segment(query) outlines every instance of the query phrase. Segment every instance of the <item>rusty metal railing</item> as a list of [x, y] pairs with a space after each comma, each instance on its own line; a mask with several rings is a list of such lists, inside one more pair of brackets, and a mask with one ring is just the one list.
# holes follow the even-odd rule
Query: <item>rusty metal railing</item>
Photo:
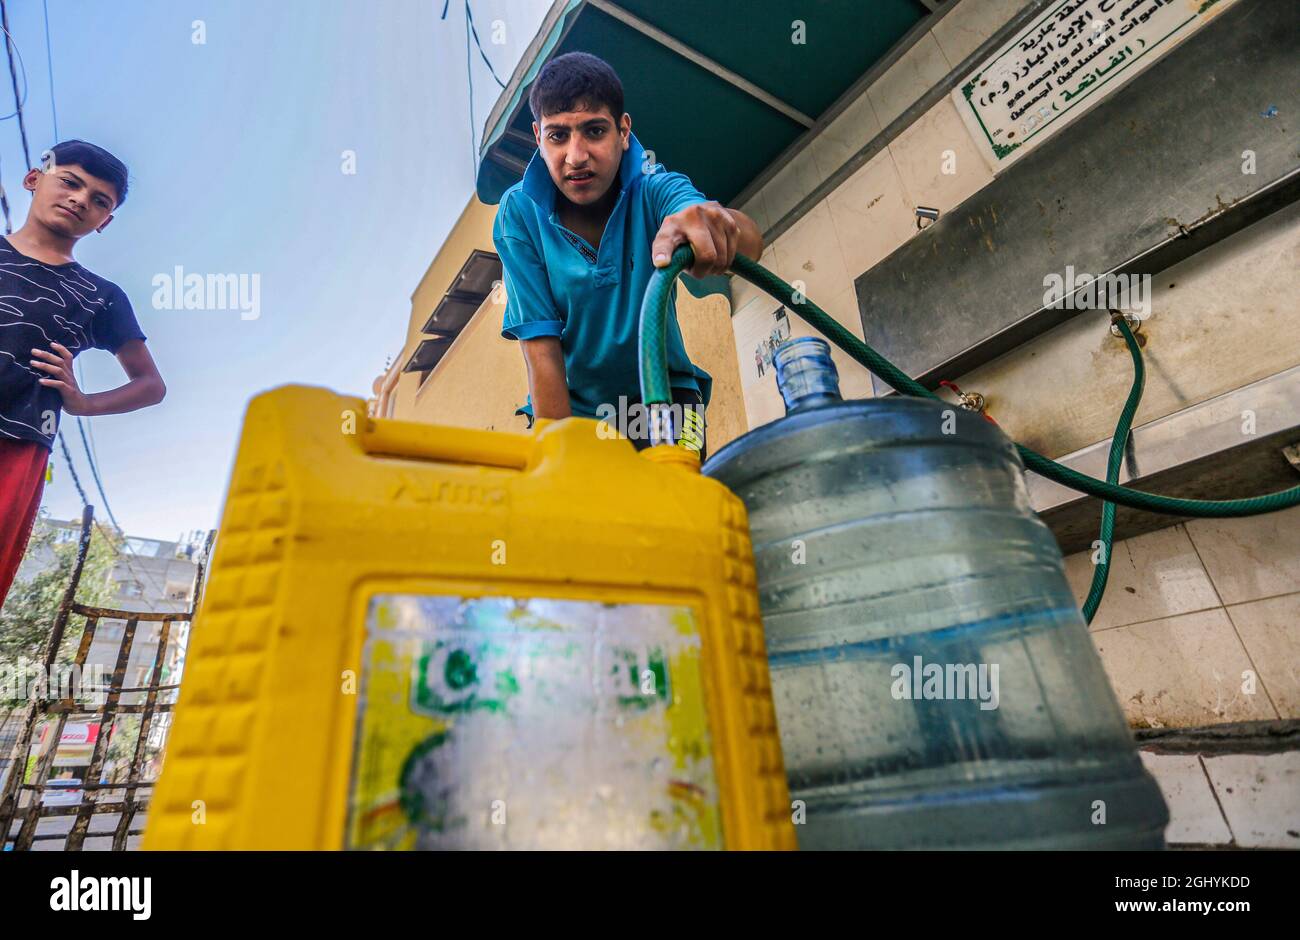
[[[191, 607], [183, 612], [151, 613], [85, 606], [74, 601], [92, 539], [93, 507], [84, 507], [77, 554], [69, 584], [62, 599], [44, 655], [44, 676], [24, 711], [5, 786], [0, 793], [0, 829], [6, 849], [30, 850], [36, 841], [65, 839], [64, 850], [81, 851], [88, 836], [102, 838], [109, 833], [89, 831], [93, 815], [120, 814], [112, 835], [112, 851], [125, 850], [129, 837], [142, 833], [130, 827], [139, 811], [147, 810], [153, 779], [146, 779], [147, 743], [156, 718], [173, 710], [175, 703], [160, 701], [159, 694], [177, 689], [177, 684], [160, 684], [175, 623], [191, 623], [199, 602], [207, 560], [215, 533], [211, 533], [197, 565]], [[47, 678], [53, 674], [71, 615], [84, 616], [85, 625], [72, 665], [73, 675], [84, 676], [90, 650], [102, 620], [126, 621], [108, 687], [96, 690], [102, 695], [102, 705], [87, 706], [83, 687], [65, 690], [66, 696], [51, 699]], [[49, 806], [43, 803], [65, 726], [71, 715], [88, 715], [99, 728], [88, 768], [81, 786], [82, 799], [73, 806]], [[128, 714], [141, 714], [140, 728], [124, 782], [100, 782], [116, 717]], [[157, 646], [144, 686], [126, 687], [126, 675], [140, 623], [159, 623]], [[68, 833], [37, 833], [41, 819], [75, 816]], [[36, 765], [27, 772], [37, 726], [48, 720]], [[143, 702], [122, 702], [123, 695], [145, 693]], [[121, 799], [100, 799], [114, 791], [122, 791]], [[14, 821], [20, 821], [17, 834], [12, 833]]]

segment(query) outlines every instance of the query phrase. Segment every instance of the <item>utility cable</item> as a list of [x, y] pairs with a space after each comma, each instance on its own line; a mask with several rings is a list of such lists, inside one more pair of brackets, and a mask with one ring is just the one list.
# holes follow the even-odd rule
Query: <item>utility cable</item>
[[[472, 62], [472, 54], [470, 48], [471, 38], [493, 78], [503, 90], [506, 86], [497, 74], [481, 43], [474, 24], [472, 10], [468, 1], [465, 1], [467, 82], [471, 145], [471, 167], [477, 171], [479, 152], [478, 138], [475, 126]], [[450, 0], [445, 0], [439, 20], [445, 20], [449, 9]]]
[[48, 0], [43, 0], [45, 37], [46, 41], [48, 74], [53, 124], [53, 135], [55, 142], [59, 141], [57, 110], [55, 102], [55, 96], [52, 57], [51, 37], [48, 12]]
[[7, 56], [16, 107], [14, 114], [5, 117], [17, 116], [24, 153], [27, 163], [27, 168], [31, 169], [30, 153], [22, 108], [26, 101], [28, 85], [25, 63], [22, 67], [23, 75], [23, 92], [20, 96], [17, 70], [14, 57], [17, 52], [19, 63], [23, 63], [21, 54], [11, 36], [7, 14], [7, 0], [0, 0], [0, 24], [5, 34]]
[[504, 82], [499, 78], [491, 62], [488, 58], [478, 36], [469, 2], [466, 0], [465, 9], [468, 25], [481, 57], [488, 68], [490, 73], [501, 89], [506, 87]]
[[111, 510], [98, 469], [96, 465], [86, 433], [85, 424], [78, 418], [77, 423], [83, 445], [94, 481], [104, 504], [105, 509], [114, 527], [122, 531], [122, 527]]
[[83, 506], [90, 505], [75, 469], [71, 455], [61, 430], [58, 430], [57, 437], [66, 463], [75, 488], [81, 499]]

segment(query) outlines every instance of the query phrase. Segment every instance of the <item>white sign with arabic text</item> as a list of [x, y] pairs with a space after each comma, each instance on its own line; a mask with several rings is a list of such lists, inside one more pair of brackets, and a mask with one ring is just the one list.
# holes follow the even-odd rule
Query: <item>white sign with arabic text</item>
[[1016, 156], [1065, 116], [1082, 110], [1081, 105], [1097, 100], [1161, 54], [1199, 27], [1205, 20], [1226, 8], [1234, 0], [1065, 0], [1051, 7], [981, 66], [953, 91], [953, 98], [969, 129], [985, 148], [995, 167]]

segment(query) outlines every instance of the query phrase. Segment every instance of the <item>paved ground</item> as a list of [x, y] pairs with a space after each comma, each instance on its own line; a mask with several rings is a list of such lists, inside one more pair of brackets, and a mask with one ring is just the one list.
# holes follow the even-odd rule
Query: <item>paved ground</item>
[[[112, 838], [121, 814], [99, 814], [91, 817], [90, 828], [83, 845], [85, 851], [109, 851], [112, 847]], [[64, 851], [65, 839], [41, 839], [40, 836], [57, 834], [66, 835], [71, 829], [76, 816], [66, 816], [42, 819], [37, 826], [37, 840], [33, 845], [33, 851]], [[147, 814], [142, 812], [135, 815], [131, 825], [132, 830], [142, 830], [146, 821]], [[139, 849], [141, 836], [128, 836], [127, 849]], [[15, 837], [20, 827], [20, 820], [15, 820], [10, 831], [10, 841]], [[13, 846], [11, 841], [4, 848], [9, 851]]]

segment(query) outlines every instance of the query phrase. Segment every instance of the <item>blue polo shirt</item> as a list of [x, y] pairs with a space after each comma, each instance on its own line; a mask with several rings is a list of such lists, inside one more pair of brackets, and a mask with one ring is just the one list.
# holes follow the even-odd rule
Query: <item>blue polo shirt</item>
[[[560, 224], [555, 206], [560, 194], [539, 151], [531, 159], [522, 180], [503, 193], [493, 227], [493, 241], [502, 263], [507, 299], [501, 335], [516, 340], [558, 335], [561, 339], [572, 411], [576, 415], [595, 418], [602, 403], [618, 408], [620, 395], [634, 401], [640, 398], [638, 347], [640, 308], [653, 269], [650, 247], [665, 218], [706, 199], [683, 173], [667, 172], [661, 164], [646, 165], [646, 153], [633, 133], [619, 169], [620, 192], [597, 249]], [[678, 326], [674, 301], [670, 299], [667, 352], [671, 387], [696, 390], [707, 407], [711, 391], [711, 377], [689, 361]], [[532, 414], [531, 397], [515, 414]]]

